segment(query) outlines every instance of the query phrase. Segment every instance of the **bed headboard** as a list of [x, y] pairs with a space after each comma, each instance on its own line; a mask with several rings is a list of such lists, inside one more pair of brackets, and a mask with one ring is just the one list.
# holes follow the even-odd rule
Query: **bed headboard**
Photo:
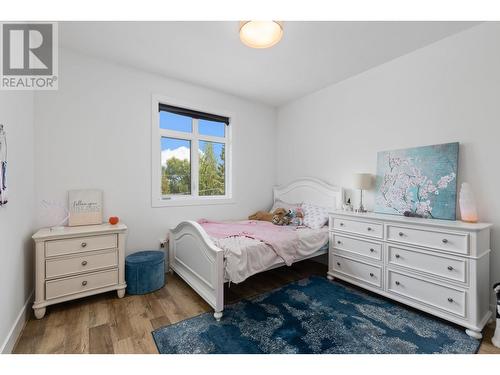
[[315, 178], [306, 177], [293, 181], [288, 184], [273, 187], [274, 202], [279, 199], [285, 202], [292, 203], [306, 202], [310, 203], [331, 209], [331, 210], [340, 209], [342, 205], [344, 197], [344, 193], [341, 187], [331, 185]]

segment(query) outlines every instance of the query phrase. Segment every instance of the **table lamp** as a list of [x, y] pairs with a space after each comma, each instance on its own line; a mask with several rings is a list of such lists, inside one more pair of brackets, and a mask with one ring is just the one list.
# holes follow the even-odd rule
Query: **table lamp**
[[364, 207], [363, 204], [363, 190], [367, 190], [371, 188], [372, 184], [372, 175], [367, 173], [357, 173], [353, 175], [353, 186], [355, 189], [359, 189], [361, 191], [359, 208], [355, 210], [358, 212], [363, 213], [367, 212]]

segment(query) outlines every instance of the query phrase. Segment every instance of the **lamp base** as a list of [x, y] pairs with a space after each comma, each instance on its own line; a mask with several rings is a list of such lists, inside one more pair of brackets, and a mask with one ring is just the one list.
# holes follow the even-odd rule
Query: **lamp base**
[[366, 213], [367, 211], [364, 207], [362, 203], [361, 203], [359, 207], [360, 208], [355, 209], [355, 212], [358, 213]]
[[356, 213], [365, 213], [368, 211], [364, 208], [363, 201], [363, 189], [360, 189], [360, 198], [359, 207], [356, 209], [355, 210]]

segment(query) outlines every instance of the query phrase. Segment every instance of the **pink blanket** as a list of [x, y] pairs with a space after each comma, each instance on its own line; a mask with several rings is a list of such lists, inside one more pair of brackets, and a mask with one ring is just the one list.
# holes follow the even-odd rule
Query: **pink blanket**
[[243, 236], [256, 239], [262, 241], [273, 249], [275, 253], [283, 259], [285, 263], [289, 266], [293, 263], [299, 247], [299, 238], [295, 227], [278, 226], [269, 222], [261, 221], [253, 221], [225, 222], [211, 221], [204, 219], [197, 221], [211, 237], [218, 238], [223, 238], [239, 236]]

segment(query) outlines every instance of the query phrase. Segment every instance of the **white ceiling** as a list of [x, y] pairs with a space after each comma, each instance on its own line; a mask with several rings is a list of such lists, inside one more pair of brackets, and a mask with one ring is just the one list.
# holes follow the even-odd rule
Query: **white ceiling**
[[280, 105], [352, 76], [477, 24], [473, 22], [285, 22], [283, 40], [270, 49], [261, 50], [248, 48], [239, 41], [238, 30], [239, 22], [60, 22], [60, 45], [86, 54], [222, 91], [275, 106]]

